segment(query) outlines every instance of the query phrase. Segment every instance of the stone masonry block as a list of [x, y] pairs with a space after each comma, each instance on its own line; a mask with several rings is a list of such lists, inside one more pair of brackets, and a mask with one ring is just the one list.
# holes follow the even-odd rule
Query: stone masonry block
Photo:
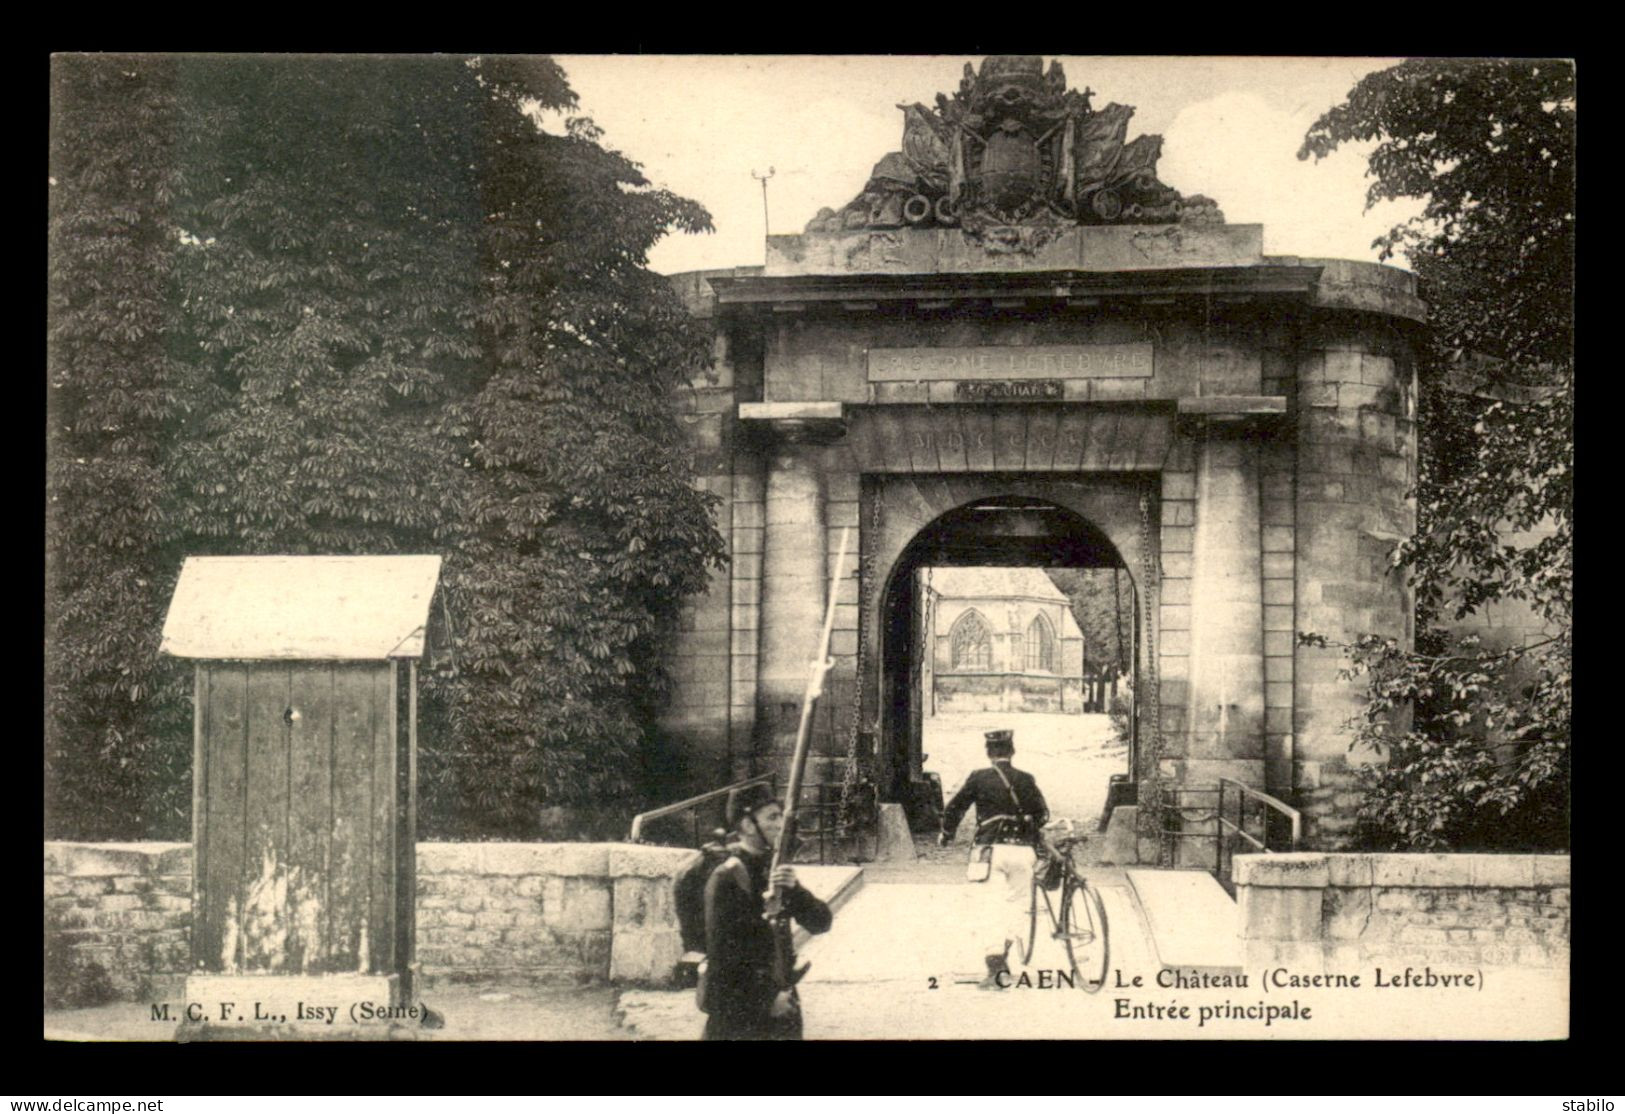
[[1362, 355], [1356, 351], [1329, 351], [1324, 354], [1324, 379], [1330, 382], [1359, 385], [1362, 381]]
[[688, 849], [646, 846], [626, 844], [609, 845], [607, 865], [609, 875], [615, 878], [632, 877], [674, 880], [701, 859], [700, 852]]
[[108, 877], [118, 875], [140, 875], [179, 872], [172, 868], [160, 871], [159, 857], [165, 852], [184, 848], [188, 852], [187, 859], [189, 865], [189, 846], [172, 844], [120, 843], [65, 843], [55, 845], [58, 849], [54, 854], [47, 852], [47, 866], [58, 865], [61, 873], [70, 877]]
[[1382, 387], [1391, 386], [1395, 381], [1395, 361], [1392, 357], [1367, 353], [1361, 355], [1361, 381], [1366, 385]]
[[417, 871], [419, 875], [460, 874], [480, 874], [479, 844], [469, 843], [420, 843], [417, 849]]
[[664, 985], [671, 983], [683, 951], [680, 933], [673, 930], [617, 930], [612, 937], [608, 976], [617, 983], [630, 983]]
[[1570, 886], [1570, 857], [1566, 855], [1532, 855], [1534, 870], [1534, 884], [1538, 886], [1559, 886], [1566, 887]]
[[1164, 500], [1189, 500], [1195, 498], [1195, 477], [1193, 473], [1184, 471], [1163, 471], [1162, 476], [1162, 496]]
[[548, 927], [558, 932], [570, 934], [611, 929], [611, 891], [606, 877], [591, 878], [565, 878], [560, 901], [544, 903], [544, 919]]
[[1327, 855], [1328, 869], [1328, 884], [1333, 887], [1352, 888], [1372, 886], [1372, 865], [1369, 856], [1357, 853], [1339, 853]]
[[1368, 889], [1351, 890], [1327, 890], [1323, 904], [1324, 928], [1326, 937], [1335, 940], [1355, 940], [1365, 935], [1372, 922], [1372, 892]]
[[1301, 405], [1315, 407], [1337, 407], [1339, 388], [1337, 383], [1305, 381], [1300, 384], [1298, 397]]
[[1172, 606], [1165, 604], [1161, 609], [1161, 628], [1165, 633], [1175, 630], [1189, 631], [1191, 623], [1191, 608], [1187, 606]]
[[1284, 578], [1292, 578], [1295, 574], [1295, 556], [1290, 552], [1269, 552], [1262, 555], [1262, 574], [1265, 579]]
[[1265, 605], [1280, 604], [1292, 604], [1294, 596], [1294, 581], [1290, 579], [1271, 578], [1263, 580], [1263, 601]]
[[1291, 605], [1282, 605], [1271, 604], [1263, 606], [1264, 630], [1269, 631], [1293, 631], [1295, 618], [1294, 609]]
[[1475, 854], [1462, 857], [1467, 859], [1471, 882], [1474, 887], [1491, 888], [1509, 888], [1533, 886], [1535, 874], [1533, 856], [1518, 855]]
[[1417, 893], [1408, 887], [1398, 889], [1383, 889], [1375, 891], [1374, 908], [1381, 912], [1390, 913], [1409, 913], [1417, 908]]
[[1322, 909], [1323, 889], [1262, 887], [1242, 885], [1238, 880], [1238, 907], [1241, 926], [1240, 935], [1244, 940], [1317, 941], [1322, 938]]
[[1289, 553], [1293, 551], [1295, 541], [1293, 528], [1284, 526], [1264, 526], [1261, 530], [1262, 550], [1266, 553], [1276, 552], [1283, 553]]
[[1237, 886], [1305, 888], [1309, 887], [1324, 888], [1328, 883], [1329, 874], [1328, 855], [1317, 852], [1294, 852], [1290, 853], [1237, 855], [1234, 860], [1233, 875]]
[[844, 470], [829, 472], [826, 479], [826, 497], [833, 501], [857, 501], [860, 496], [861, 479], [858, 473]]
[[1387, 853], [1373, 855], [1373, 885], [1386, 887], [1464, 886], [1470, 884], [1470, 868], [1463, 860], [1465, 856], [1442, 854], [1420, 854]]

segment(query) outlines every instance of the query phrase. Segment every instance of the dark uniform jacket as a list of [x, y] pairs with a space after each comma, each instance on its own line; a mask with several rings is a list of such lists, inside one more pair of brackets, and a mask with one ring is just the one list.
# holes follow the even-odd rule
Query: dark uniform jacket
[[[1009, 781], [1009, 789], [999, 775], [999, 771], [990, 766], [974, 771], [945, 808], [942, 831], [951, 839], [966, 811], [974, 806], [977, 826], [994, 816], [1019, 816], [1029, 818], [1023, 820], [1018, 838], [1025, 840], [1035, 838], [1038, 827], [1048, 820], [1048, 807], [1032, 775], [1005, 765], [1002, 770]], [[975, 837], [978, 843], [993, 842], [992, 831], [982, 831]], [[1010, 832], [1000, 839], [1011, 839]]]
[[[784, 1018], [771, 1018], [771, 1008], [778, 991], [773, 975], [774, 951], [773, 927], [763, 918], [764, 898], [771, 861], [770, 853], [755, 854], [738, 846], [733, 857], [720, 864], [708, 879], [705, 891], [708, 1020], [704, 1039], [801, 1039], [802, 1025], [799, 1009]], [[815, 935], [828, 930], [833, 920], [829, 907], [800, 885], [787, 893], [784, 905], [794, 921]], [[749, 885], [740, 886], [741, 875]]]

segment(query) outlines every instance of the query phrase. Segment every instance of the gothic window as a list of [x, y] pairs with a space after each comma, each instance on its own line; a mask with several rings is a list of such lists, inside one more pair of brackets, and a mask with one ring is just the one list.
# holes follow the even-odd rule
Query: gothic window
[[987, 671], [991, 669], [991, 635], [988, 625], [975, 610], [969, 610], [955, 623], [951, 633], [951, 659], [955, 670]]
[[1034, 617], [1026, 632], [1025, 649], [1026, 671], [1056, 672], [1055, 659], [1055, 638], [1045, 617], [1041, 614]]

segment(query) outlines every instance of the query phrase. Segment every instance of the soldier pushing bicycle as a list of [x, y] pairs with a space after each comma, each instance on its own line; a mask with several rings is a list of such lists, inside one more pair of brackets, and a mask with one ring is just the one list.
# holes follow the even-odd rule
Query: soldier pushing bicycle
[[1081, 979], [1081, 988], [1093, 994], [1104, 984], [1108, 944], [1105, 908], [1096, 889], [1074, 869], [1071, 849], [1087, 837], [1072, 835], [1070, 820], [1066, 821], [1067, 835], [1052, 839], [1043, 830], [1050, 814], [1034, 777], [1011, 766], [1014, 750], [1012, 730], [997, 730], [985, 734], [990, 767], [973, 772], [945, 808], [939, 844], [947, 846], [965, 813], [974, 806], [977, 823], [969, 880], [982, 882], [997, 873], [1001, 879], [1002, 898], [998, 929], [988, 939], [985, 956], [987, 972], [979, 985], [987, 990], [1010, 987], [1008, 953], [1013, 943], [1023, 964], [1032, 959], [1041, 909], [1052, 931], [1046, 934], [1064, 947], [1071, 967], [1069, 978]]
[[1039, 830], [1049, 817], [1048, 806], [1033, 776], [1012, 766], [1014, 752], [1013, 731], [996, 729], [985, 734], [989, 767], [973, 772], [945, 808], [939, 842], [943, 847], [952, 842], [956, 828], [967, 811], [974, 807], [977, 824], [974, 842], [989, 860], [989, 871], [1001, 877], [1004, 896], [1000, 935], [988, 940], [985, 956], [987, 971], [981, 985], [992, 990], [1009, 984], [998, 977], [1009, 973], [1008, 954], [1011, 945], [1026, 936], [1029, 917], [1029, 898]]

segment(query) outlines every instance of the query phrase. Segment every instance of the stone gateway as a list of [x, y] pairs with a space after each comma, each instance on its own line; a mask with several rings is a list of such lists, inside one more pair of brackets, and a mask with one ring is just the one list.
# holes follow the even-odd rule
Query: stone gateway
[[787, 762], [840, 530], [853, 528], [861, 560], [837, 588], [834, 666], [818, 707], [809, 782], [873, 781], [882, 800], [913, 801], [921, 777], [917, 569], [960, 566], [1124, 568], [1135, 584], [1132, 775], [1141, 808], [1140, 857], [1157, 855], [1158, 801], [1230, 776], [1302, 809], [1308, 848], [1342, 847], [1355, 822], [1344, 722], [1359, 705], [1359, 687], [1340, 678], [1338, 650], [1298, 644], [1296, 632], [1412, 638], [1410, 594], [1385, 566], [1390, 547], [1414, 529], [1415, 356], [1426, 314], [1410, 273], [1369, 263], [1263, 255], [1261, 226], [1225, 224], [1211, 200], [1185, 197], [1156, 180], [1157, 136], [1124, 142], [1130, 109], [1068, 88], [1059, 67], [1026, 58], [990, 58], [949, 98], [905, 107], [902, 151], [882, 158], [862, 195], [840, 211], [825, 210], [802, 235], [768, 237], [766, 266], [676, 276], [689, 309], [715, 328], [715, 367], [683, 396], [705, 487], [723, 498], [719, 524], [731, 540], [732, 566], [686, 609], [672, 665], [677, 688], [663, 728], [686, 746], [685, 792], [776, 768]]

